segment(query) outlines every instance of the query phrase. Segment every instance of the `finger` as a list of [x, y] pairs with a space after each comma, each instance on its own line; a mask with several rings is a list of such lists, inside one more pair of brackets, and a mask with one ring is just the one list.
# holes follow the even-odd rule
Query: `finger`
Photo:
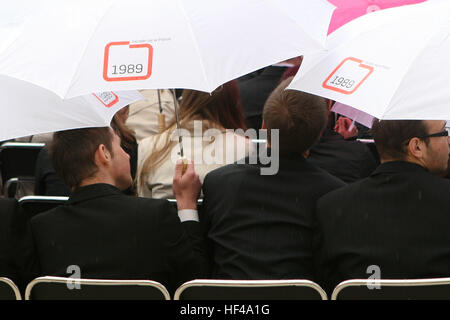
[[181, 178], [183, 174], [183, 168], [184, 164], [182, 160], [180, 159], [178, 159], [176, 164], [174, 177], [174, 181], [176, 179], [181, 179]]
[[186, 160], [184, 164], [185, 168], [185, 174], [195, 174], [195, 171], [193, 162], [189, 160]]

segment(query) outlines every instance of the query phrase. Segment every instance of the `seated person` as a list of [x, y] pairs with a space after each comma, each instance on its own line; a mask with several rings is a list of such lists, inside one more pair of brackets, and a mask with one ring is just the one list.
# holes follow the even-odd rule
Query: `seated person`
[[126, 121], [126, 125], [135, 132], [137, 142], [139, 142], [143, 139], [153, 135], [159, 133], [159, 119], [160, 115], [163, 115], [164, 121], [164, 125], [172, 121], [175, 116], [174, 99], [171, 91], [166, 89], [162, 90], [150, 90], [140, 90], [140, 92], [145, 98], [145, 100], [135, 102], [129, 105], [129, 113]]
[[212, 278], [238, 279], [313, 279], [313, 265], [312, 234], [314, 209], [316, 200], [323, 195], [345, 185], [342, 181], [310, 163], [305, 157], [308, 150], [319, 137], [326, 124], [327, 116], [327, 108], [325, 99], [302, 92], [291, 90], [285, 90], [292, 77], [283, 82], [272, 92], [264, 106], [263, 122], [268, 131], [268, 145], [273, 161], [278, 161], [278, 171], [272, 175], [265, 174], [263, 170], [267, 167], [260, 156], [258, 163], [252, 165], [247, 157], [244, 164], [231, 164], [207, 173], [203, 186], [204, 198], [200, 219], [203, 231], [206, 238]]
[[[238, 88], [235, 80], [225, 84], [210, 94], [205, 92], [190, 90], [183, 91], [179, 114], [184, 155], [189, 159], [193, 160], [196, 172], [199, 174], [201, 182], [208, 172], [226, 164], [234, 162], [248, 155], [250, 142], [244, 136], [226, 130], [231, 129], [239, 129], [246, 130], [243, 117]], [[158, 198], [173, 198], [172, 187], [172, 181], [174, 162], [179, 156], [180, 149], [176, 121], [174, 120], [163, 133], [146, 138], [139, 143], [138, 156], [137, 192], [139, 196]]]
[[32, 245], [28, 239], [29, 235], [26, 228], [27, 225], [25, 217], [19, 209], [18, 204], [16, 199], [6, 198], [0, 198], [0, 277], [6, 277], [13, 281], [19, 288], [23, 295], [26, 285], [34, 278], [36, 265], [32, 252], [33, 252]]
[[[35, 186], [34, 195], [53, 196], [66, 196], [70, 195], [70, 189], [56, 173], [51, 162], [47, 147], [43, 147], [37, 158], [35, 173]], [[135, 177], [137, 165], [137, 144], [133, 132], [124, 123], [127, 117], [128, 107], [124, 107], [115, 114], [111, 122], [111, 126], [121, 139], [121, 147], [130, 155], [130, 169], [133, 180]], [[124, 191], [127, 194], [131, 195], [135, 193], [132, 185], [131, 187]]]
[[394, 120], [375, 120], [372, 129], [372, 133], [381, 158], [381, 164], [369, 177], [327, 194], [318, 201], [317, 210], [317, 222], [315, 252], [317, 252], [317, 281], [329, 294], [340, 281], [357, 278], [366, 279], [372, 275], [368, 270], [381, 270], [380, 278], [385, 279], [429, 278], [450, 276], [450, 220], [448, 215], [450, 211], [450, 181], [439, 176], [446, 171], [449, 158], [449, 140], [444, 125], [446, 121]]
[[329, 102], [328, 107], [328, 123], [319, 141], [314, 144], [310, 151], [308, 158], [311, 162], [347, 183], [354, 182], [370, 175], [377, 166], [376, 160], [370, 150], [364, 143], [354, 140], [347, 140], [346, 138], [357, 136], [358, 131], [354, 125], [352, 130], [348, 124], [352, 122], [349, 118], [341, 117], [338, 119], [338, 123], [334, 124], [334, 113], [331, 112], [331, 105]]
[[69, 266], [76, 265], [81, 269], [81, 278], [120, 279], [148, 279], [160, 282], [172, 293], [183, 282], [204, 276], [204, 260], [196, 207], [201, 185], [192, 164], [188, 164], [186, 172], [182, 175], [183, 163], [178, 164], [175, 172], [173, 186], [178, 208], [178, 216], [172, 204], [165, 200], [150, 199], [124, 195], [121, 191], [130, 187], [132, 180], [130, 173], [129, 155], [121, 148], [119, 137], [110, 127], [69, 130], [55, 133], [50, 151], [51, 158], [56, 172], [72, 190], [68, 203], [31, 218], [31, 230], [40, 267], [39, 275], [70, 276], [66, 273]]
[[38, 155], [36, 163], [35, 178], [35, 186], [34, 193], [35, 195], [50, 196], [70, 196], [70, 188], [63, 182], [61, 178], [57, 176], [51, 162], [47, 146], [41, 149]]

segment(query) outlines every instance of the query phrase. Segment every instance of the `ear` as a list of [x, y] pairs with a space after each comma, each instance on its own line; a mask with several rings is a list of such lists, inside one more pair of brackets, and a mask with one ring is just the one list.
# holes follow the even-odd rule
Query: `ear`
[[265, 130], [266, 129], [268, 128], [266, 126], [264, 120], [262, 120], [262, 125], [261, 129]]
[[105, 165], [110, 162], [111, 156], [111, 155], [109, 151], [104, 144], [100, 144], [97, 149], [95, 153], [95, 161], [97, 165], [98, 166]]
[[420, 159], [423, 158], [424, 152], [425, 143], [420, 139], [416, 137], [410, 140], [407, 147], [408, 149], [408, 154], [413, 157], [416, 158]]

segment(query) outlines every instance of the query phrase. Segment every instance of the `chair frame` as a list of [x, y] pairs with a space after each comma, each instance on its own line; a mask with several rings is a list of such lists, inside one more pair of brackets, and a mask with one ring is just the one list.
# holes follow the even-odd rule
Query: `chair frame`
[[170, 300], [170, 295], [166, 288], [160, 283], [155, 281], [149, 280], [123, 280], [101, 279], [83, 279], [62, 277], [48, 276], [42, 276], [44, 277], [39, 277], [33, 280], [27, 285], [25, 293], [25, 300], [30, 300], [31, 293], [34, 286], [41, 283], [52, 283], [67, 284], [68, 281], [75, 281], [79, 282], [81, 286], [85, 285], [106, 286], [122, 286], [126, 285], [147, 286], [153, 287], [158, 289], [162, 294], [166, 300]]
[[326, 292], [316, 283], [312, 281], [308, 280], [240, 280], [227, 280], [205, 279], [197, 279], [195, 280], [189, 281], [181, 285], [176, 291], [174, 295], [174, 300], [180, 300], [180, 297], [184, 290], [191, 287], [201, 287], [205, 286], [218, 287], [244, 287], [248, 288], [263, 287], [270, 287], [293, 286], [302, 286], [311, 288], [316, 290], [320, 295], [323, 301], [328, 299]]
[[31, 201], [37, 201], [48, 202], [55, 201], [57, 202], [66, 201], [70, 198], [66, 196], [46, 196], [30, 195], [32, 196], [27, 196], [21, 197], [18, 201], [19, 203], [23, 203]]
[[[2, 152], [7, 149], [15, 148], [34, 149], [39, 149], [39, 150], [45, 147], [45, 143], [20, 142], [5, 142], [0, 145], [0, 162], [2, 158]], [[17, 179], [21, 178], [16, 176], [4, 177], [4, 173], [1, 173], [0, 179], [2, 183], [2, 193], [5, 194], [7, 190], [6, 185], [7, 183], [10, 184], [14, 181], [9, 181], [9, 180], [13, 179]], [[1, 172], [1, 168], [0, 166], [0, 170]]]
[[22, 300], [22, 298], [19, 290], [17, 286], [11, 279], [4, 277], [0, 277], [0, 282], [7, 284], [13, 291], [15, 295], [17, 301], [18, 300]]
[[348, 287], [374, 285], [374, 283], [381, 286], [390, 287], [400, 287], [419, 286], [442, 285], [450, 285], [450, 277], [445, 278], [435, 278], [413, 279], [381, 279], [377, 280], [371, 279], [352, 279], [344, 281], [338, 284], [335, 288], [332, 293], [331, 300], [337, 300], [340, 292], [344, 289]]

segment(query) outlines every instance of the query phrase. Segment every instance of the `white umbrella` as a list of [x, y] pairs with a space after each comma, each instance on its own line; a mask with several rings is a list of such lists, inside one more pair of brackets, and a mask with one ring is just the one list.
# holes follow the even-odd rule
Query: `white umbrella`
[[[117, 90], [177, 88], [187, 88], [210, 92], [223, 83], [265, 66], [306, 53], [323, 49], [329, 24], [335, 6], [324, 0], [108, 0], [57, 0], [23, 1], [9, 0], [1, 5], [5, 12], [0, 21], [0, 73], [38, 85], [58, 94], [62, 98], [69, 98], [94, 92]], [[29, 6], [24, 13], [24, 2]]]
[[138, 91], [116, 92], [106, 92], [86, 95], [64, 100], [53, 93], [30, 83], [5, 76], [0, 76], [0, 91], [2, 116], [0, 118], [0, 141], [36, 134], [76, 128], [109, 126], [112, 118], [119, 109], [134, 102], [144, 98]]
[[378, 11], [356, 19], [337, 30], [329, 36], [327, 44], [329, 52], [319, 54], [305, 55], [301, 68], [288, 88], [307, 92], [328, 98], [356, 108], [380, 119], [450, 119], [450, 91], [447, 84], [450, 71], [450, 0], [431, 0], [424, 3]]

